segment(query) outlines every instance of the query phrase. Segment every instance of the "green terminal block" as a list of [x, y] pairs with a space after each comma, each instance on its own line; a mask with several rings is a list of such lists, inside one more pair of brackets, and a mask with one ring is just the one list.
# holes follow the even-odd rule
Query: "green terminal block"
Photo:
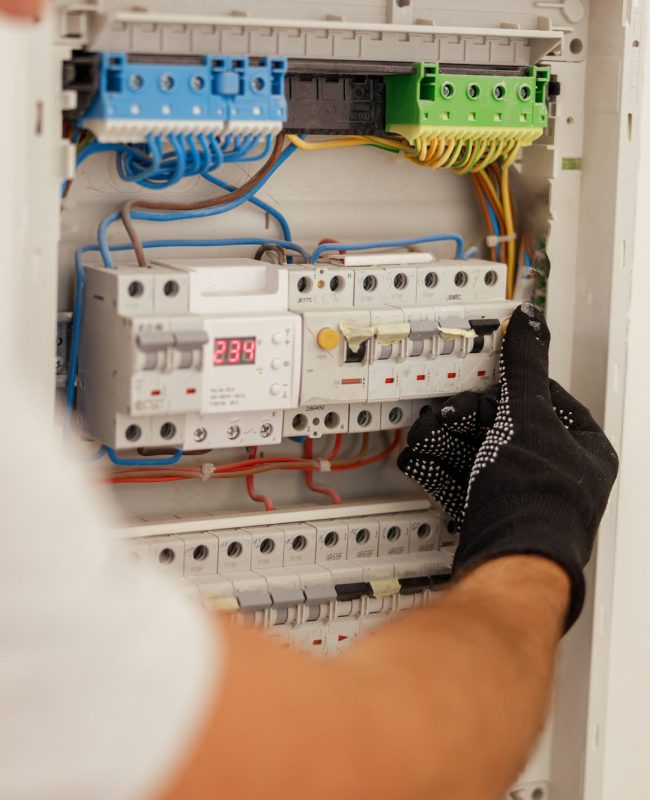
[[439, 139], [473, 140], [483, 138], [489, 142], [516, 142], [518, 146], [530, 144], [542, 134], [548, 123], [547, 95], [550, 78], [550, 67], [529, 67], [525, 76], [510, 76], [442, 73], [438, 64], [417, 63], [413, 74], [386, 76], [386, 128], [388, 132], [400, 134], [413, 145], [422, 146]]

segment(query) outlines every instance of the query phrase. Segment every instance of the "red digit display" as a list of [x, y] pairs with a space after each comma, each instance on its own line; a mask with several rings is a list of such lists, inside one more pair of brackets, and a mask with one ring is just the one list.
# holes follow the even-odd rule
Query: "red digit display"
[[225, 363], [225, 356], [227, 348], [227, 339], [215, 339], [214, 343], [213, 358], [213, 364], [216, 366], [221, 365]]
[[242, 340], [237, 338], [230, 338], [228, 345], [227, 358], [226, 356], [227, 363], [232, 365], [239, 364], [241, 360], [242, 344]]
[[243, 358], [246, 363], [255, 363], [256, 349], [256, 341], [254, 338], [242, 339], [242, 346]]
[[255, 364], [256, 358], [256, 337], [229, 337], [227, 338], [218, 338], [214, 339], [213, 352], [213, 366], [251, 364]]

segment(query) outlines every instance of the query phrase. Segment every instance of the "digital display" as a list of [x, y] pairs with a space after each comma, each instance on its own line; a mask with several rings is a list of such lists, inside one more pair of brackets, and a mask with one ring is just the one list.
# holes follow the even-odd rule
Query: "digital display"
[[256, 356], [256, 337], [230, 337], [228, 338], [215, 338], [213, 350], [213, 366], [255, 364]]

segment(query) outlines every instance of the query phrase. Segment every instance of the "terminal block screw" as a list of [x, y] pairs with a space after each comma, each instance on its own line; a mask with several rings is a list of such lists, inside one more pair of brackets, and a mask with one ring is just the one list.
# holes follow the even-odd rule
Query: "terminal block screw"
[[227, 437], [231, 440], [238, 438], [240, 434], [240, 430], [239, 426], [233, 424], [228, 427], [226, 431]]
[[264, 438], [268, 438], [272, 434], [273, 430], [273, 426], [269, 423], [263, 423], [260, 429], [260, 436]]
[[204, 442], [208, 434], [206, 429], [202, 427], [195, 429], [193, 436], [196, 443]]

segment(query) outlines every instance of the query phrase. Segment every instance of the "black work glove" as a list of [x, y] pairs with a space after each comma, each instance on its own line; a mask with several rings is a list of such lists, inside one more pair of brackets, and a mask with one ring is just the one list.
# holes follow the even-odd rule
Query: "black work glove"
[[585, 587], [582, 571], [590, 557], [594, 539], [618, 470], [618, 459], [609, 441], [586, 409], [557, 384], [548, 380], [548, 350], [550, 335], [543, 317], [529, 304], [515, 310], [504, 340], [498, 395], [465, 393], [445, 402], [437, 413], [420, 418], [408, 436], [409, 447], [400, 455], [398, 466], [432, 494], [459, 524], [461, 536], [454, 563], [454, 574], [462, 573], [492, 558], [517, 554], [542, 555], [556, 562], [566, 570], [572, 582], [571, 600], [567, 619], [567, 630], [582, 611]]

